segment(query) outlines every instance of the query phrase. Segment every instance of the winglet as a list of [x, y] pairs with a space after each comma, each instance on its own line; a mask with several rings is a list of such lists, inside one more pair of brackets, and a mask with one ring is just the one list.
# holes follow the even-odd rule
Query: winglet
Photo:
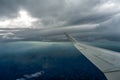
[[72, 42], [77, 42], [77, 40], [68, 34], [66, 33], [64, 33], [67, 38]]

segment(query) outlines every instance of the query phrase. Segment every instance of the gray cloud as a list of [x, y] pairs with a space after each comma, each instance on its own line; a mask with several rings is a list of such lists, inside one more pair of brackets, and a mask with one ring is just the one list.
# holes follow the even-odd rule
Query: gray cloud
[[[16, 14], [20, 8], [26, 9], [31, 15], [40, 19], [41, 19], [42, 22], [44, 27], [63, 26], [79, 25], [82, 24], [97, 24], [105, 21], [109, 19], [118, 13], [120, 11], [117, 9], [108, 10], [107, 13], [105, 8], [105, 11], [103, 6], [103, 10], [100, 13], [99, 11], [100, 7], [102, 10], [101, 6], [102, 6], [110, 1], [108, 0], [91, 0], [93, 1], [87, 0], [51, 0], [19, 0], [21, 1], [15, 0], [10, 0], [12, 1], [6, 0], [1, 0], [0, 3], [0, 8], [1, 12], [0, 14], [3, 16], [10, 16], [8, 15], [16, 16]], [[110, 0], [115, 3], [117, 0], [116, 1]], [[96, 8], [98, 9], [95, 9]]]
[[66, 26], [82, 24], [86, 24], [90, 23], [94, 24], [95, 23], [104, 22], [104, 21], [109, 19], [110, 18], [114, 15], [117, 14], [117, 11], [112, 11], [111, 13], [109, 10], [107, 14], [106, 11], [98, 12], [98, 10], [94, 9], [95, 7], [105, 4], [104, 0], [91, 0], [93, 1], [87, 0], [82, 1], [80, 0], [52, 0], [53, 1], [47, 0], [29, 0], [26, 5], [28, 6], [25, 6], [27, 10], [29, 10], [33, 16], [38, 17], [41, 19], [42, 19], [42, 24], [43, 22], [44, 26]]
[[21, 6], [22, 8], [23, 3], [24, 5], [25, 0], [0, 0], [0, 17], [14, 17], [18, 14], [16, 14], [19, 10]]
[[[119, 13], [120, 9], [116, 9], [114, 8], [116, 7], [112, 7], [115, 9], [104, 9], [106, 6], [104, 5], [111, 5], [111, 3], [115, 3], [116, 2], [111, 0], [111, 2], [110, 4], [109, 0], [91, 0], [93, 1], [87, 0], [58, 0], [60, 1], [56, 0], [51, 0], [53, 1], [47, 0], [29, 0], [27, 3], [26, 9], [30, 11], [32, 16], [39, 17], [41, 20], [42, 18], [42, 24], [43, 22], [44, 26], [66, 26], [75, 25], [86, 24], [90, 24], [88, 23], [94, 24], [98, 23], [98, 24], [107, 20], [111, 18], [115, 15]], [[101, 9], [101, 11], [98, 10]]]
[[[99, 35], [102, 39], [104, 34], [106, 38], [106, 35], [112, 35], [110, 34], [116, 35], [120, 34], [119, 30], [120, 30], [119, 24], [120, 16], [119, 17], [120, 9], [120, 5], [119, 7], [120, 1], [118, 0], [77, 0], [19, 0], [21, 1], [15, 0], [0, 0], [0, 19], [4, 18], [5, 17], [9, 18], [17, 16], [17, 14], [20, 9], [24, 9], [28, 11], [31, 16], [34, 17], [39, 18], [37, 19], [41, 20], [35, 23], [34, 22], [34, 26], [38, 28], [42, 26], [44, 28], [42, 29], [16, 29], [20, 31], [12, 31], [12, 34], [13, 32], [15, 38], [25, 39], [29, 40], [34, 39], [38, 39], [38, 36], [42, 36], [41, 37], [45, 36], [61, 34], [64, 32], [72, 33], [79, 32], [79, 34], [84, 33], [87, 35], [89, 35], [89, 33]], [[82, 29], [81, 28], [82, 25], [88, 25], [88, 27], [84, 27], [86, 30], [87, 28], [87, 33]], [[89, 28], [93, 25], [97, 25], [96, 26], [91, 32], [91, 28]], [[7, 29], [9, 30], [5, 29], [7, 30], [3, 30], [7, 33], [11, 30]], [[0, 38], [7, 37], [5, 36], [0, 36]], [[39, 23], [42, 23], [42, 25], [39, 25]], [[0, 32], [0, 33], [4, 33], [2, 32], [4, 31]], [[83, 36], [82, 37], [83, 39]]]
[[119, 25], [120, 21], [119, 23], [120, 19], [120, 14], [119, 14], [115, 16], [109, 20], [103, 23], [101, 23], [97, 29], [100, 30], [104, 31], [105, 32], [110, 34], [111, 33], [120, 33], [119, 29], [120, 31], [120, 23]]

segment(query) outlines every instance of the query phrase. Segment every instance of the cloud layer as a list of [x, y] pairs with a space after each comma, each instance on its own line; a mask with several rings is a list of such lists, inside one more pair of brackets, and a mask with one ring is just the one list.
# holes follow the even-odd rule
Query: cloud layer
[[[119, 24], [120, 16], [120, 1], [118, 0], [75, 0], [32, 0], [19, 0], [21, 1], [15, 0], [0, 0], [0, 19], [1, 25], [0, 23], [0, 28], [8, 28], [12, 27], [14, 25], [13, 21], [11, 24], [13, 25], [7, 25], [4, 27], [3, 27], [2, 22], [4, 24], [6, 20], [13, 20], [17, 18], [18, 18], [20, 10], [26, 10], [32, 18], [37, 19], [37, 21], [33, 23], [28, 23], [33, 25], [27, 26], [27, 28], [32, 28], [30, 29], [16, 29], [20, 31], [9, 31], [9, 28], [7, 31], [5, 30], [0, 32], [0, 37], [6, 39], [4, 38], [15, 39], [24, 39], [22, 38], [30, 39], [35, 38], [35, 40], [37, 36], [55, 34], [59, 34], [65, 32], [78, 32], [80, 33], [84, 31], [83, 29], [85, 29], [89, 30], [88, 33], [85, 33], [86, 35], [91, 32], [94, 34], [101, 34], [102, 32], [102, 36], [105, 35], [111, 34], [114, 35], [118, 35], [120, 34], [119, 30], [120, 30]], [[23, 23], [18, 23], [16, 24], [20, 26], [14, 26], [14, 28], [26, 28], [26, 25], [20, 25]], [[41, 28], [43, 29], [36, 30], [36, 29]], [[35, 29], [31, 29], [34, 28], [36, 28]], [[91, 30], [92, 28], [92, 32]]]

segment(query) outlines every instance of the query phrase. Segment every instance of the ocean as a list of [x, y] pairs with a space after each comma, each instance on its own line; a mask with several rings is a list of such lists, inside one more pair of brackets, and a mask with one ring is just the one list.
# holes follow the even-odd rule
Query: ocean
[[[28, 41], [21, 41], [17, 42], [12, 42], [0, 43], [0, 80], [106, 80], [106, 79], [103, 73], [95, 66], [89, 61], [74, 47], [72, 43], [68, 42], [46, 42]], [[95, 46], [112, 50], [120, 52], [120, 44], [114, 43], [100, 43], [90, 43], [90, 45], [94, 45]]]

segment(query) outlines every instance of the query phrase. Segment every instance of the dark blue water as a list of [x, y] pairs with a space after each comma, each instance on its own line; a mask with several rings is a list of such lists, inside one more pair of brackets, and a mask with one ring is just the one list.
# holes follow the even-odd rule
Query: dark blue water
[[0, 43], [0, 80], [106, 80], [106, 79], [103, 73], [98, 69], [81, 54], [71, 43], [61, 43], [49, 42], [51, 43], [45, 42], [11, 42], [9, 43]]

